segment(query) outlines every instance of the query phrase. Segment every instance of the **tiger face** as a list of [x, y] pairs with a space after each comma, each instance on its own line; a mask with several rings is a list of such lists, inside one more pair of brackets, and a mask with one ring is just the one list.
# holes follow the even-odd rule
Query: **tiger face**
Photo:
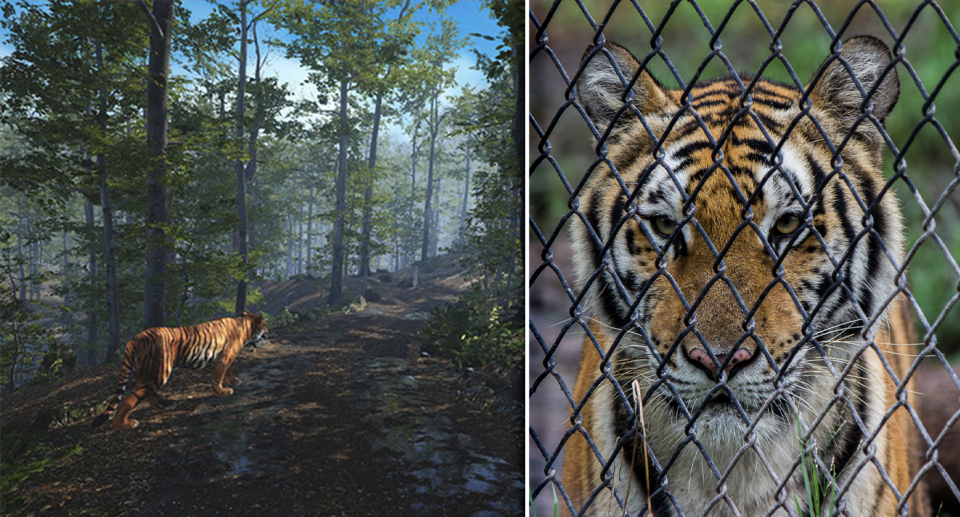
[[[857, 122], [863, 98], [841, 62], [825, 63], [818, 83], [811, 88], [809, 111], [823, 127], [803, 116], [802, 93], [796, 88], [762, 79], [753, 87], [749, 114], [738, 83], [748, 84], [752, 77], [723, 78], [696, 84], [685, 99], [680, 90], [667, 91], [644, 70], [633, 87], [634, 105], [644, 121], [629, 109], [616, 120], [607, 141], [610, 159], [620, 177], [606, 167], [581, 195], [582, 209], [598, 240], [581, 224], [574, 228], [580, 279], [589, 279], [605, 260], [602, 245], [611, 241], [608, 256], [610, 267], [589, 286], [598, 319], [614, 332], [628, 326], [633, 315], [654, 346], [651, 350], [636, 333], [623, 349], [622, 368], [636, 375], [653, 377], [648, 367], [662, 357], [679, 396], [693, 411], [723, 376], [748, 415], [754, 415], [775, 389], [774, 378], [803, 338], [805, 315], [813, 318], [815, 330], [847, 329], [875, 316], [895, 288], [896, 267], [903, 259], [898, 205], [891, 192], [879, 197], [885, 183], [879, 169], [882, 140], [876, 127], [896, 103], [900, 85], [893, 67], [882, 79], [874, 95], [869, 118]], [[592, 58], [577, 85], [580, 101], [601, 133], [621, 106], [622, 84], [603, 52], [591, 55], [592, 47], [584, 55]], [[842, 55], [868, 92], [875, 86], [891, 56], [881, 41], [862, 36], [845, 42]], [[743, 430], [746, 425], [733, 403], [709, 404], [701, 421]], [[640, 63], [621, 46], [605, 46], [627, 79], [634, 75]], [[793, 367], [785, 373], [785, 385], [800, 392], [805, 368]], [[798, 349], [790, 363], [802, 366], [815, 351], [811, 345]], [[838, 174], [824, 132], [836, 147], [843, 142]], [[869, 221], [860, 206], [878, 205]], [[650, 131], [661, 141], [658, 152]], [[763, 418], [778, 418], [773, 410]]]
[[[883, 140], [880, 128], [898, 100], [899, 81], [885, 43], [863, 35], [845, 41], [839, 59], [825, 61], [803, 92], [798, 87], [745, 75], [695, 83], [687, 92], [666, 89], [650, 76], [626, 49], [612, 44], [587, 48], [577, 87], [578, 100], [603, 140], [607, 157], [578, 196], [583, 224], [573, 224], [575, 262], [581, 289], [588, 289], [584, 304], [593, 312], [602, 347], [614, 347], [613, 374], [631, 401], [630, 383], [636, 378], [644, 391], [660, 381], [645, 409], [649, 442], [662, 465], [688, 437], [690, 418], [695, 415], [696, 434], [721, 473], [736, 460], [740, 462], [726, 482], [742, 513], [769, 509], [776, 484], [756, 473], [770, 466], [783, 475], [798, 456], [796, 412], [810, 425], [823, 410], [828, 414], [815, 432], [825, 462], [849, 462], [861, 440], [844, 403], [828, 406], [836, 381], [818, 348], [822, 348], [836, 370], [856, 361], [856, 370], [845, 381], [852, 394], [862, 395], [862, 420], [876, 423], [892, 401], [867, 396], [862, 376], [870, 360], [854, 356], [862, 327], [883, 328], [902, 276], [903, 251], [902, 226], [898, 203], [886, 186], [880, 167]], [[698, 512], [716, 495], [716, 480], [696, 446], [685, 447], [670, 471], [701, 478], [702, 486], [682, 493]], [[628, 429], [621, 402], [610, 395], [614, 421], [587, 431], [609, 446]], [[746, 436], [755, 431], [765, 458], [740, 451]], [[581, 394], [599, 372], [585, 372], [582, 362], [578, 390]], [[581, 465], [570, 478], [593, 479]], [[742, 95], [743, 86], [753, 83], [749, 97]]]
[[264, 317], [260, 314], [250, 314], [244, 311], [243, 316], [251, 321], [251, 338], [243, 345], [251, 345], [257, 349], [261, 348], [267, 341], [269, 332]]

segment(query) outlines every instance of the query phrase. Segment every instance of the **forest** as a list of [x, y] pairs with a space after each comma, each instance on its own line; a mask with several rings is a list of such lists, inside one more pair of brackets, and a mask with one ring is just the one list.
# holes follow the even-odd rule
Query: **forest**
[[[490, 395], [523, 365], [522, 124], [523, 3], [503, 0], [456, 2], [450, 0], [320, 1], [237, 0], [232, 2], [80, 1], [0, 1], [0, 391], [6, 399], [30, 388], [46, 395], [74, 378], [103, 374], [94, 396], [80, 404], [86, 417], [108, 396], [125, 342], [145, 327], [185, 326], [249, 311], [264, 313], [273, 341], [296, 340], [335, 319], [341, 332], [371, 307], [389, 316], [390, 306], [432, 300], [430, 289], [457, 278], [457, 288], [423, 307], [422, 324], [408, 335], [423, 347], [412, 351], [455, 371], [482, 370]], [[28, 464], [36, 445], [9, 441], [5, 432], [3, 496], [7, 505], [22, 482], [48, 465]], [[4, 407], [4, 431], [13, 430], [9, 401]], [[471, 17], [489, 22], [482, 26], [465, 24]]]

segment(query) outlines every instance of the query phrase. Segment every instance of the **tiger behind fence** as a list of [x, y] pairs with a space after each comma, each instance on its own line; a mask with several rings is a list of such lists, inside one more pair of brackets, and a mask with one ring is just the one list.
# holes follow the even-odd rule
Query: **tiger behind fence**
[[[723, 77], [692, 85], [688, 98], [659, 84], [626, 49], [607, 42], [603, 51], [589, 46], [577, 85], [578, 100], [601, 136], [613, 124], [604, 143], [618, 176], [603, 162], [579, 195], [580, 220], [572, 227], [579, 288], [588, 290], [582, 306], [593, 311], [591, 331], [606, 354], [621, 335], [611, 359], [613, 381], [600, 380], [604, 364], [591, 338], [585, 338], [573, 401], [583, 406], [565, 450], [563, 484], [576, 511], [590, 516], [622, 513], [610, 487], [615, 487], [630, 514], [664, 516], [833, 515], [827, 489], [835, 475], [839, 514], [853, 516], [930, 515], [922, 482], [913, 484], [918, 465], [917, 429], [903, 403], [918, 408], [912, 381], [898, 389], [916, 355], [912, 313], [897, 290], [906, 286], [900, 206], [881, 175], [882, 123], [896, 103], [901, 87], [887, 46], [875, 37], [861, 36], [844, 41], [839, 58], [828, 58], [805, 89], [760, 78], [752, 87], [748, 114], [736, 76]], [[811, 509], [802, 466], [798, 418], [813, 435], [804, 445], [819, 458], [814, 480], [823, 490], [824, 502]], [[625, 404], [637, 406], [630, 383], [637, 380], [644, 400], [644, 436], [653, 456], [645, 460]], [[864, 336], [875, 337], [875, 347], [864, 347]], [[694, 211], [683, 212], [690, 196]], [[755, 79], [741, 74], [743, 86]]]
[[[186, 366], [200, 369], [212, 364], [212, 381], [214, 394], [223, 397], [233, 394], [233, 388], [223, 386], [224, 381], [233, 386], [240, 386], [240, 381], [235, 375], [233, 364], [244, 345], [251, 344], [258, 348], [260, 341], [266, 338], [268, 331], [263, 315], [243, 313], [242, 317], [224, 318], [193, 326], [180, 328], [162, 327], [149, 328], [137, 334], [125, 346], [120, 378], [115, 396], [105, 411], [92, 422], [93, 427], [102, 424], [113, 414], [113, 428], [118, 429], [129, 429], [138, 426], [138, 421], [128, 417], [143, 399], [155, 407], [170, 408], [170, 404], [157, 395], [157, 390], [165, 384], [176, 366]], [[124, 394], [131, 375], [135, 377], [134, 389], [124, 399]]]

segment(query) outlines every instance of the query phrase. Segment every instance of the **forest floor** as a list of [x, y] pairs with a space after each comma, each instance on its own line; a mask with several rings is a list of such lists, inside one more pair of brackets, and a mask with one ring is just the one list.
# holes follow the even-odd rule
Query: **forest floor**
[[1, 418], [4, 431], [42, 432], [42, 450], [58, 455], [78, 445], [81, 451], [21, 482], [14, 501], [6, 500], [4, 514], [127, 516], [300, 516], [421, 515], [489, 516], [522, 514], [525, 506], [523, 467], [523, 409], [515, 402], [484, 402], [474, 394], [492, 394], [492, 389], [473, 389], [483, 379], [459, 370], [448, 361], [421, 354], [421, 332], [432, 309], [452, 301], [470, 287], [451, 265], [428, 274], [421, 274], [419, 287], [400, 287], [396, 281], [376, 285], [382, 299], [314, 317], [301, 317], [296, 324], [270, 330], [270, 343], [259, 349], [246, 348], [236, 362], [242, 384], [231, 397], [217, 398], [210, 392], [209, 371], [176, 370], [161, 393], [177, 407], [161, 411], [148, 407], [136, 411], [139, 428], [114, 432], [109, 425], [90, 429], [90, 418], [60, 418], [72, 408], [99, 408], [113, 392], [120, 369], [115, 366], [83, 369], [56, 385], [33, 386], [4, 398]]

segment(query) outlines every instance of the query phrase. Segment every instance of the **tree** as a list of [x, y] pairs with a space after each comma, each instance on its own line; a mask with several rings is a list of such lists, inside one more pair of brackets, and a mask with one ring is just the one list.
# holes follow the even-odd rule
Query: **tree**
[[164, 296], [166, 260], [165, 232], [164, 227], [168, 223], [167, 206], [167, 193], [165, 184], [167, 139], [168, 77], [170, 66], [170, 51], [174, 13], [174, 0], [154, 0], [152, 12], [147, 8], [145, 3], [140, 3], [147, 16], [150, 27], [150, 52], [149, 56], [146, 109], [147, 126], [147, 153], [154, 162], [147, 176], [147, 252], [144, 297], [144, 315], [146, 327], [155, 327], [164, 325]]
[[457, 50], [464, 42], [456, 37], [455, 25], [451, 20], [445, 19], [441, 21], [443, 28], [441, 33], [428, 39], [426, 54], [425, 58], [432, 69], [427, 81], [430, 98], [429, 122], [430, 146], [428, 168], [427, 191], [424, 206], [424, 215], [423, 234], [420, 261], [426, 260], [429, 248], [432, 212], [431, 207], [433, 192], [433, 182], [436, 153], [436, 143], [443, 118], [439, 111], [440, 97], [446, 87], [455, 84], [454, 74], [456, 69], [444, 70], [445, 65], [452, 60]]
[[[395, 21], [389, 25], [385, 38], [380, 44], [379, 52], [380, 56], [379, 65], [386, 68], [382, 78], [376, 76], [373, 81], [378, 84], [376, 89], [368, 165], [368, 171], [374, 171], [377, 161], [377, 149], [380, 123], [384, 98], [390, 86], [397, 83], [393, 79], [397, 72], [405, 69], [404, 62], [415, 37], [419, 34], [419, 26], [410, 20], [414, 11], [408, 11], [410, 0], [405, 0], [398, 13]], [[364, 188], [364, 203], [363, 224], [361, 232], [360, 273], [363, 277], [363, 290], [366, 290], [366, 280], [369, 273], [373, 185], [372, 181]]]
[[342, 295], [342, 279], [345, 264], [344, 243], [346, 216], [346, 193], [351, 125], [349, 113], [349, 96], [354, 89], [367, 90], [372, 86], [364, 72], [373, 69], [378, 58], [375, 41], [383, 26], [382, 16], [386, 8], [383, 4], [360, 2], [333, 2], [320, 5], [278, 5], [280, 23], [295, 37], [285, 45], [288, 56], [298, 58], [303, 66], [311, 70], [311, 79], [322, 92], [335, 91], [338, 100], [337, 119], [338, 148], [335, 215], [332, 232], [332, 267], [329, 303], [338, 304]]
[[475, 143], [471, 148], [475, 158], [491, 167], [478, 167], [474, 176], [474, 193], [476, 204], [466, 227], [464, 249], [469, 251], [471, 267], [488, 288], [497, 288], [506, 300], [520, 288], [524, 258], [520, 228], [523, 212], [523, 177], [522, 172], [523, 146], [522, 125], [516, 125], [523, 116], [522, 96], [518, 95], [523, 71], [521, 54], [516, 50], [523, 45], [522, 33], [524, 14], [523, 5], [507, 0], [493, 0], [486, 3], [501, 26], [507, 29], [500, 46], [500, 53], [493, 58], [478, 53], [476, 66], [486, 74], [490, 87], [477, 92], [465, 92], [458, 100], [458, 132], [467, 136]]
[[[104, 235], [105, 261], [107, 280], [108, 327], [107, 358], [113, 358], [119, 347], [119, 302], [117, 292], [117, 273], [114, 241], [113, 212], [107, 175], [105, 151], [97, 152], [96, 164], [99, 186]], [[101, 132], [106, 133], [108, 117], [108, 105], [106, 87], [103, 80], [104, 66], [102, 43], [98, 40], [95, 44], [96, 50], [97, 72], [101, 79], [98, 94], [98, 106], [97, 118]]]
[[[87, 335], [95, 341], [99, 334], [95, 328], [106, 304], [108, 359], [119, 347], [122, 311], [115, 242], [115, 189], [126, 202], [129, 186], [144, 168], [143, 144], [144, 52], [149, 30], [135, 4], [53, 2], [40, 6], [22, 3], [15, 7], [5, 3], [2, 23], [13, 51], [0, 65], [0, 114], [25, 145], [23, 154], [0, 156], [4, 182], [38, 200], [46, 218], [62, 211], [78, 193], [102, 210], [102, 239], [85, 238], [91, 257], [89, 279], [107, 287], [96, 296], [78, 297], [91, 325]], [[130, 146], [139, 140], [139, 150]]]
[[[244, 135], [244, 120], [247, 56], [247, 34], [250, 26], [247, 21], [248, 0], [240, 0], [239, 4], [240, 18], [240, 52], [238, 62], [238, 83], [237, 102], [236, 141], [242, 142]], [[246, 177], [244, 163], [242, 157], [238, 156], [236, 160], [236, 175], [237, 185], [236, 204], [239, 221], [238, 226], [238, 239], [236, 251], [240, 255], [243, 265], [246, 266], [248, 260], [247, 237]], [[239, 316], [243, 313], [246, 301], [246, 275], [238, 280], [235, 308], [235, 315]]]

